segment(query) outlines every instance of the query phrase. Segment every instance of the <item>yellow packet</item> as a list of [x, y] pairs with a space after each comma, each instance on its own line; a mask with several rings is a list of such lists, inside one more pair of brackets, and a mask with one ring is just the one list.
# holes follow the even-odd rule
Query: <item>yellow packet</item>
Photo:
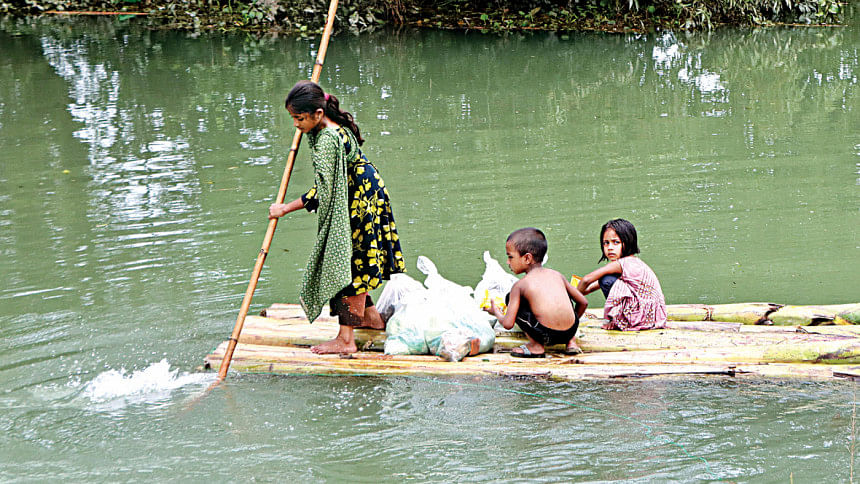
[[488, 290], [485, 290], [485, 294], [480, 306], [481, 309], [488, 309], [491, 307], [490, 300], [492, 300], [497, 308], [499, 308], [503, 315], [506, 313], [506, 305], [502, 297], [491, 297]]
[[578, 285], [581, 280], [581, 277], [578, 276], [574, 274], [574, 275], [571, 276], [570, 284], [575, 287]]

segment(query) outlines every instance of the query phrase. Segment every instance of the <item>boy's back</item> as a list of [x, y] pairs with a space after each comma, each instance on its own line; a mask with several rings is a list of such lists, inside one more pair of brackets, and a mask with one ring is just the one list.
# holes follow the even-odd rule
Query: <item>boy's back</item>
[[519, 286], [521, 298], [525, 299], [530, 307], [532, 312], [542, 326], [555, 330], [564, 331], [572, 327], [576, 321], [576, 316], [571, 301], [571, 296], [568, 287], [569, 283], [563, 275], [557, 271], [542, 267], [538, 267], [528, 272], [515, 286]]

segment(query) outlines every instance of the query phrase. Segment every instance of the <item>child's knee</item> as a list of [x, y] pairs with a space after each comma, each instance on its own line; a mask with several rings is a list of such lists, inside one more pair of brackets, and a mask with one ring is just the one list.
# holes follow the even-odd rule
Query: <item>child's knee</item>
[[618, 279], [617, 275], [611, 274], [607, 274], [599, 279], [599, 285], [605, 297], [608, 297], [609, 291], [610, 293], [611, 288]]

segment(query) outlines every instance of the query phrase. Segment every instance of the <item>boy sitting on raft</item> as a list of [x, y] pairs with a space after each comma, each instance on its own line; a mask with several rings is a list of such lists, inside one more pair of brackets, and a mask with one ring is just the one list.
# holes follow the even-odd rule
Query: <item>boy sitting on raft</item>
[[507, 264], [515, 274], [526, 273], [524, 277], [514, 284], [507, 298], [507, 312], [503, 315], [491, 300], [490, 308], [484, 310], [497, 318], [504, 328], [511, 329], [515, 323], [526, 333], [529, 342], [511, 351], [512, 356], [526, 358], [544, 358], [546, 345], [566, 344], [568, 353], [576, 354], [581, 352], [574, 339], [580, 318], [588, 305], [586, 298], [559, 272], [541, 266], [547, 250], [547, 242], [544, 234], [536, 228], [524, 228], [515, 231], [509, 235], [506, 242]]

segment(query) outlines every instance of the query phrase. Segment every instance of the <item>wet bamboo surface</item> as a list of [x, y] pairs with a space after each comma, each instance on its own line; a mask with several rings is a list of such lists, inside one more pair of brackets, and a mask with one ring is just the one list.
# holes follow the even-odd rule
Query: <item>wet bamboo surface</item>
[[[356, 330], [356, 340], [361, 351], [353, 355], [315, 355], [308, 348], [333, 338], [337, 332], [337, 321], [327, 315], [308, 325], [300, 306], [288, 304], [275, 304], [263, 312], [268, 316], [248, 316], [233, 358], [232, 368], [241, 372], [350, 375], [463, 375], [524, 376], [564, 380], [680, 375], [720, 375], [803, 378], [841, 378], [860, 379], [860, 326], [846, 325], [804, 326], [753, 325], [730, 321], [669, 321], [667, 329], [636, 332], [607, 331], [599, 328], [603, 321], [594, 317], [600, 312], [593, 312], [581, 323], [577, 338], [585, 353], [571, 356], [564, 355], [562, 346], [548, 348], [546, 359], [524, 359], [511, 357], [508, 350], [527, 341], [522, 333], [498, 332], [494, 352], [471, 357], [457, 363], [446, 362], [434, 356], [398, 356], [381, 354], [385, 339], [385, 331]], [[224, 342], [205, 358], [204, 367], [218, 370], [228, 342]], [[763, 309], [772, 312], [784, 305], [736, 305], [736, 314], [755, 314]], [[727, 313], [726, 307], [704, 309], [710, 316]], [[683, 310], [701, 310], [697, 306], [685, 305]]]

